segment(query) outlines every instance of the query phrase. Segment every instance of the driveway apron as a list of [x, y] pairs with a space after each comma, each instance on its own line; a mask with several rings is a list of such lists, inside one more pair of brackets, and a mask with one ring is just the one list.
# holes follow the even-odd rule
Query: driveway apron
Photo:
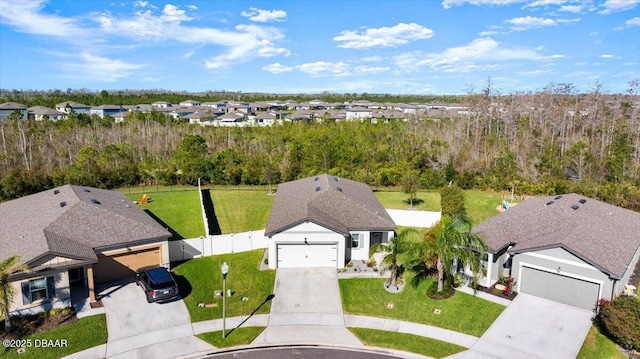
[[[158, 348], [163, 348], [159, 357], [169, 358], [193, 352], [182, 353], [186, 344], [192, 345], [196, 348], [204, 350], [212, 347], [194, 337], [188, 312], [182, 300], [177, 300], [166, 303], [147, 303], [144, 293], [135, 283], [124, 283], [106, 289], [100, 292], [106, 313], [108, 334], [106, 357], [131, 357], [134, 353], [138, 356], [150, 351], [156, 352]], [[174, 340], [176, 345], [171, 345]]]
[[346, 329], [337, 277], [336, 268], [281, 268], [277, 270], [274, 297], [267, 329], [251, 344], [303, 344], [328, 343], [350, 345], [362, 345], [351, 332]]
[[470, 358], [496, 358], [567, 359], [576, 357], [592, 324], [591, 319], [593, 313], [578, 308], [534, 296], [520, 293], [470, 350], [450, 357], [455, 359]]

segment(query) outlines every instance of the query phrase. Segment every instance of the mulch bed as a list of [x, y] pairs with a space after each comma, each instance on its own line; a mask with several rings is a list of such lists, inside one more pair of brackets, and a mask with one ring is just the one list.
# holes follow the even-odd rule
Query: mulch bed
[[504, 298], [509, 300], [513, 300], [518, 294], [517, 292], [513, 291], [509, 295], [505, 295], [501, 292], [503, 291], [498, 290], [493, 286], [489, 287], [489, 288], [482, 286], [478, 285], [476, 289], [493, 295], [499, 297]]
[[47, 331], [60, 326], [64, 324], [77, 322], [78, 320], [75, 311], [69, 310], [71, 311], [53, 314], [43, 313], [32, 315], [20, 317], [12, 317], [13, 332], [7, 334], [4, 330], [5, 325], [4, 320], [0, 321], [1, 328], [0, 335], [0, 340], [5, 339], [19, 339], [34, 334]]
[[90, 307], [93, 308], [101, 308], [105, 306], [103, 304], [100, 299], [99, 301], [93, 302], [90, 303]]

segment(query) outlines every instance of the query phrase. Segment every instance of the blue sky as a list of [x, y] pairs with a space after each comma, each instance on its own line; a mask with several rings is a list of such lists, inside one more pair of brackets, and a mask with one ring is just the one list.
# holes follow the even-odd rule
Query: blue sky
[[156, 89], [195, 91], [216, 90], [285, 93], [317, 93], [325, 91], [338, 93], [457, 94], [480, 91], [490, 76], [495, 89], [503, 93], [540, 90], [549, 83], [572, 83], [579, 92], [587, 92], [599, 81], [609, 93], [624, 92], [631, 80], [640, 79], [640, 0], [535, 0], [327, 1], [154, 1], [0, 0], [0, 88], [7, 89]]

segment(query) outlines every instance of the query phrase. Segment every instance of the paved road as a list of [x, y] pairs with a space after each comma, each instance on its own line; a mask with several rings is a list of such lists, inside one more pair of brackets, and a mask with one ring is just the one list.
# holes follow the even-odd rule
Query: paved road
[[377, 353], [370, 351], [357, 351], [345, 349], [323, 348], [295, 347], [288, 348], [251, 349], [203, 356], [203, 358], [229, 359], [233, 358], [252, 359], [286, 359], [288, 358], [297, 359], [303, 358], [308, 359], [322, 359], [326, 358], [337, 359], [386, 359], [407, 358], [403, 356], [396, 356], [391, 354]]

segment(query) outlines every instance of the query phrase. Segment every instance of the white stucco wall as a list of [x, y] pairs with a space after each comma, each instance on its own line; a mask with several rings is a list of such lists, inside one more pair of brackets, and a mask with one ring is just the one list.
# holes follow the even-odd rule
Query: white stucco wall
[[345, 258], [345, 240], [344, 236], [329, 229], [311, 222], [305, 222], [272, 236], [269, 240], [268, 247], [269, 269], [277, 269], [277, 244], [305, 244], [305, 238], [308, 243], [320, 244], [323, 243], [336, 243], [338, 246], [338, 267], [344, 266]]

